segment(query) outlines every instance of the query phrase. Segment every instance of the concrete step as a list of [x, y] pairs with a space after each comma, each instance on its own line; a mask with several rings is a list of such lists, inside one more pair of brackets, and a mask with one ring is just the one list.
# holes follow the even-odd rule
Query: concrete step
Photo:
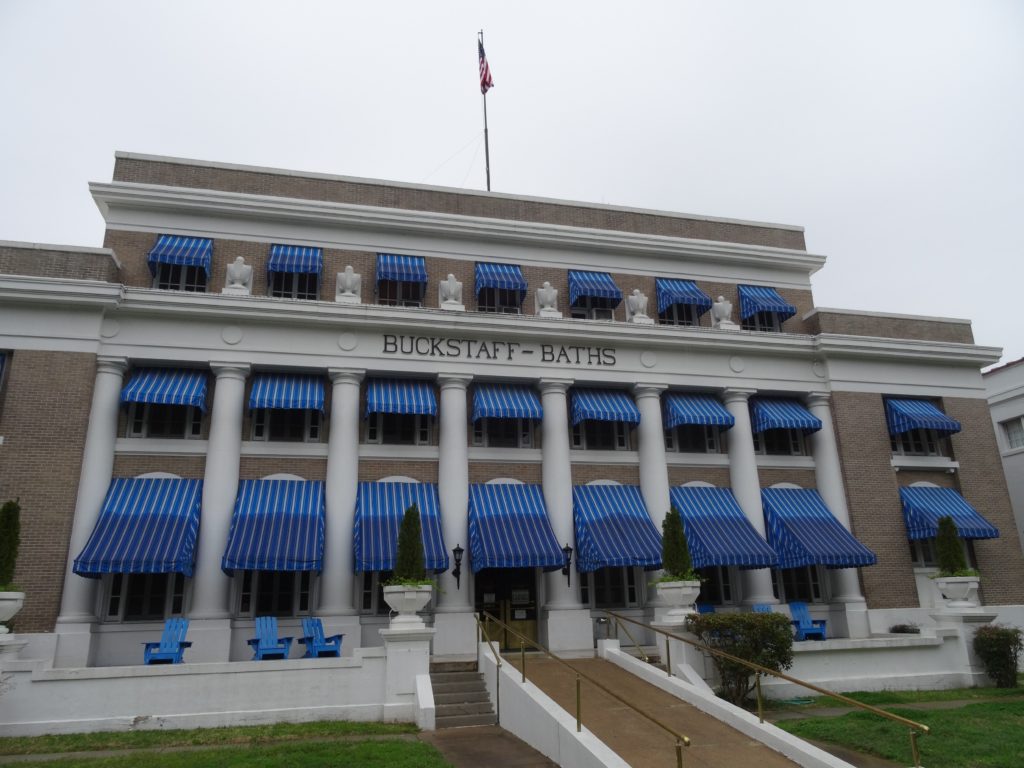
[[447, 682], [439, 683], [432, 680], [431, 684], [434, 695], [454, 693], [474, 693], [485, 689], [481, 681]]
[[489, 701], [489, 697], [487, 692], [484, 688], [478, 691], [463, 691], [451, 693], [439, 693], [435, 688], [434, 693], [434, 700], [436, 707], [445, 704], [474, 702]]
[[475, 714], [455, 715], [448, 717], [436, 716], [435, 725], [437, 729], [486, 725], [496, 725], [496, 716], [492, 713], [488, 714]]
[[472, 671], [430, 672], [431, 682], [444, 683], [474, 681], [479, 681], [483, 679], [480, 672]]
[[493, 714], [493, 710], [489, 701], [482, 702], [466, 702], [443, 704], [439, 705], [435, 702], [436, 708], [435, 713], [437, 718], [448, 717], [458, 715], [487, 714], [488, 713]]
[[430, 661], [429, 673], [466, 672], [477, 672], [477, 662], [473, 660], [465, 661]]

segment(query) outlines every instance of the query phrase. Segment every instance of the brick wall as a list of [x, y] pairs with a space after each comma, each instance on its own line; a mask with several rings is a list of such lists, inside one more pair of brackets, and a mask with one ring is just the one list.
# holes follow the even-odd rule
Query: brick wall
[[326, 477], [326, 458], [291, 458], [269, 457], [243, 456], [240, 461], [240, 479], [261, 479], [273, 474], [292, 474], [306, 480], [317, 480], [324, 481]]
[[609, 480], [617, 482], [623, 485], [639, 485], [639, 467], [635, 465], [605, 465], [594, 463], [585, 463], [577, 460], [572, 462], [572, 485], [585, 485], [596, 480]]
[[496, 478], [509, 478], [519, 480], [524, 483], [538, 485], [542, 483], [542, 466], [537, 463], [498, 463], [492, 462], [470, 461], [469, 466], [469, 484], [485, 483]]
[[127, 478], [136, 477], [143, 474], [158, 472], [164, 472], [174, 474], [187, 479], [203, 479], [205, 470], [205, 456], [143, 455], [117, 455], [114, 461], [113, 476]]
[[420, 482], [427, 482], [434, 483], [438, 482], [438, 463], [434, 461], [419, 461], [374, 459], [359, 461], [358, 478], [359, 482], [379, 481], [386, 477], [397, 476], [409, 477]]
[[14, 621], [18, 632], [51, 632], [58, 614], [95, 372], [95, 358], [92, 354], [16, 351], [9, 359], [0, 422], [0, 434], [5, 438], [0, 448], [0, 500], [20, 498], [21, 543], [14, 580], [26, 594], [26, 604]]
[[710, 483], [718, 487], [731, 488], [731, 482], [728, 468], [713, 468], [669, 466], [668, 471], [669, 483], [671, 487], [680, 486], [690, 482], [700, 481]]
[[830, 333], [886, 338], [908, 339], [943, 342], [974, 343], [972, 328], [970, 322], [959, 323], [900, 317], [892, 317], [831, 312], [824, 310], [818, 310], [806, 320], [807, 334]]
[[759, 468], [758, 473], [761, 488], [767, 488], [780, 483], [790, 483], [803, 488], [817, 488], [815, 472], [809, 469], [771, 468]]
[[119, 282], [117, 265], [112, 255], [43, 247], [25, 247], [0, 245], [0, 274], [6, 274], [115, 282]]
[[760, 245], [805, 250], [804, 234], [798, 230], [708, 220], [664, 213], [649, 213], [609, 208], [516, 199], [476, 192], [435, 189], [421, 189], [349, 180], [305, 177], [298, 174], [281, 174], [249, 170], [207, 167], [118, 156], [112, 179], [119, 181], [204, 189], [433, 212], [689, 238]]

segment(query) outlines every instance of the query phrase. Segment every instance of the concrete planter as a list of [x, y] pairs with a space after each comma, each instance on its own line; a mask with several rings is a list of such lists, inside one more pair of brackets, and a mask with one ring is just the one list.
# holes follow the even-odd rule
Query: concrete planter
[[383, 598], [390, 608], [399, 615], [391, 619], [391, 627], [408, 629], [425, 627], [423, 620], [416, 613], [422, 610], [430, 600], [432, 592], [432, 586], [428, 585], [420, 586], [390, 585], [383, 587]]
[[684, 581], [658, 582], [656, 588], [658, 599], [669, 608], [663, 619], [664, 623], [683, 624], [687, 615], [694, 610], [694, 603], [700, 591], [701, 582], [697, 580], [688, 580]]
[[978, 591], [980, 579], [976, 576], [940, 577], [934, 579], [936, 585], [943, 597], [947, 600], [946, 607], [955, 609], [974, 608], [979, 607]]
[[[21, 592], [0, 592], [0, 625], [13, 618], [22, 607], [24, 602], [25, 593]], [[8, 631], [6, 627], [0, 627], [0, 635]]]

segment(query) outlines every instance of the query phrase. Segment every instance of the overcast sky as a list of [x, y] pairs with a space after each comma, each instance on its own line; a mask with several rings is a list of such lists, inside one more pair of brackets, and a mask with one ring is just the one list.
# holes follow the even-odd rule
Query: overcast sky
[[1017, 0], [739, 0], [647, 2], [417, 2], [0, 0], [0, 239], [99, 246], [104, 224], [87, 191], [87, 182], [110, 180], [115, 150], [482, 189], [485, 183], [475, 32], [482, 28], [496, 87], [488, 95], [493, 190], [801, 225], [810, 250], [829, 258], [813, 281], [816, 305], [971, 318], [978, 344], [1004, 347], [1006, 360], [1023, 357], [1021, 228], [1024, 224], [1024, 3]]

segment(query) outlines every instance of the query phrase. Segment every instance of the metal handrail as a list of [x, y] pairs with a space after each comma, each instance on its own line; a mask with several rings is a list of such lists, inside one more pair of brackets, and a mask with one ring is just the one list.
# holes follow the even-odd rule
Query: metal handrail
[[[764, 723], [763, 710], [763, 702], [760, 681], [762, 675], [770, 675], [800, 686], [895, 722], [908, 726], [910, 730], [911, 750], [915, 768], [920, 768], [920, 757], [917, 742], [918, 733], [928, 734], [931, 730], [928, 726], [894, 714], [808, 682], [758, 664], [660, 628], [649, 625], [627, 616], [618, 614], [612, 611], [605, 610], [601, 611], [615, 620], [617, 630], [623, 621], [629, 622], [654, 632], [683, 642], [698, 649], [743, 665], [755, 671], [757, 675], [755, 683], [758, 699], [758, 713], [760, 721]], [[673, 676], [670, 662], [667, 667], [669, 676]]]
[[477, 626], [477, 672], [480, 673], [480, 652], [479, 650], [481, 642], [485, 640], [495, 658], [496, 666], [495, 692], [496, 710], [496, 721], [500, 726], [500, 681], [502, 661], [500, 654], [497, 651], [492, 640], [486, 636], [478, 616], [474, 613], [473, 615]]
[[[682, 768], [682, 746], [689, 747], [691, 742], [689, 738], [666, 725], [644, 712], [595, 679], [572, 666], [538, 642], [526, 636], [485, 611], [480, 613], [488, 623], [493, 622], [519, 639], [522, 662], [522, 680], [526, 680], [525, 643], [543, 652], [548, 657], [571, 670], [575, 674], [576, 686], [576, 710], [577, 732], [582, 732], [580, 680], [584, 679], [672, 736], [676, 741], [675, 748], [678, 768]], [[482, 629], [481, 620], [476, 616], [477, 626]]]

